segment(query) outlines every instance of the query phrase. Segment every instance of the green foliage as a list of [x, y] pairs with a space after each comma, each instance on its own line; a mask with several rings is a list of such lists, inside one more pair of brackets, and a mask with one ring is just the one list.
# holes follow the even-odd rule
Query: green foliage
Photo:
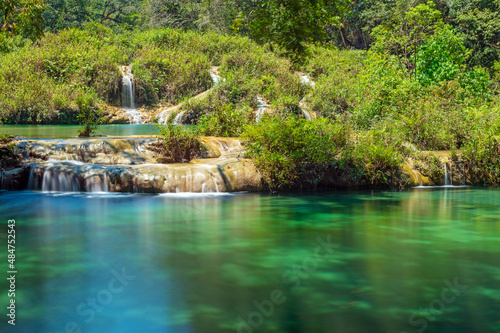
[[316, 86], [306, 100], [310, 108], [321, 116], [335, 118], [342, 114], [353, 111], [357, 107], [360, 92], [359, 81], [360, 81], [358, 76], [364, 69], [365, 52], [355, 51], [341, 51], [334, 48], [326, 48], [314, 47], [311, 59], [306, 69], [316, 80]]
[[11, 135], [6, 133], [0, 133], [0, 143], [6, 144], [7, 143], [11, 142], [14, 138], [15, 137]]
[[147, 47], [140, 50], [133, 62], [132, 67], [136, 80], [137, 102], [149, 105], [157, 104], [162, 102], [175, 104], [181, 101], [185, 97], [190, 97], [206, 90], [211, 86], [211, 78], [209, 72], [210, 65], [206, 56], [200, 53], [191, 52], [185, 53], [180, 58], [178, 50], [167, 50], [154, 47]]
[[296, 62], [302, 62], [307, 52], [307, 43], [319, 42], [323, 42], [327, 40], [326, 26], [339, 23], [341, 17], [347, 9], [348, 2], [343, 0], [328, 1], [322, 0], [271, 0], [267, 1], [262, 1], [252, 12], [252, 19], [248, 25], [254, 38], [258, 41], [276, 43], [290, 58]]
[[465, 47], [472, 50], [471, 56], [468, 60], [469, 67], [480, 66], [490, 69], [498, 58], [500, 54], [499, 50], [500, 44], [500, 18], [499, 14], [500, 8], [498, 1], [486, 1], [482, 4], [477, 1], [470, 1], [462, 3], [467, 7], [454, 8], [454, 18], [453, 23], [461, 36], [464, 40]]
[[500, 185], [500, 143], [498, 137], [495, 137], [493, 131], [475, 131], [463, 149], [461, 158], [464, 162], [465, 171], [471, 179], [468, 180], [474, 184], [488, 184], [497, 186]]
[[434, 34], [435, 30], [442, 26], [441, 12], [437, 10], [434, 2], [428, 0], [427, 4], [420, 4], [404, 13], [396, 12], [389, 22], [380, 25], [374, 28], [372, 34], [375, 40], [372, 49], [375, 52], [396, 56], [403, 72], [409, 74], [411, 78], [416, 72], [416, 62], [418, 49]]
[[254, 119], [251, 108], [243, 108], [235, 109], [232, 104], [225, 104], [216, 107], [210, 112], [204, 115], [199, 119], [198, 126], [199, 134], [204, 135], [226, 137], [236, 137], [241, 135], [245, 126], [250, 124]]
[[77, 99], [92, 100], [92, 105], [97, 105], [97, 99], [118, 105], [121, 85], [121, 75], [117, 65], [123, 61], [124, 55], [118, 46], [114, 45], [111, 39], [113, 36], [112, 32], [98, 25], [89, 25], [86, 30], [69, 29], [56, 35], [48, 34], [36, 45], [27, 45], [17, 51], [7, 54], [0, 58], [0, 116], [5, 123], [76, 123], [79, 110]]
[[206, 149], [201, 142], [193, 129], [183, 127], [172, 123], [168, 123], [165, 125], [158, 125], [160, 132], [159, 136], [160, 141], [151, 145], [150, 148], [165, 157], [165, 162], [171, 163], [175, 162], [179, 163], [183, 162], [187, 162], [196, 157], [201, 156]]
[[97, 129], [102, 120], [102, 116], [100, 112], [96, 108], [93, 104], [94, 99], [87, 96], [83, 97], [79, 97], [76, 102], [80, 111], [78, 115], [78, 120], [81, 126], [82, 126], [79, 130], [79, 137], [89, 137], [93, 135]]
[[336, 156], [346, 143], [347, 137], [347, 131], [343, 126], [329, 123], [324, 118], [312, 121], [291, 117], [286, 119], [279, 119], [268, 117], [257, 125], [247, 127], [244, 136], [247, 147], [247, 156], [252, 158], [269, 188], [274, 191], [300, 188], [315, 187], [325, 178], [325, 171], [337, 162]]
[[33, 40], [39, 39], [43, 34], [44, 19], [42, 15], [43, 11], [46, 7], [46, 0], [2, 0], [0, 3], [0, 33], [5, 31], [13, 35], [17, 34]]
[[404, 159], [395, 146], [377, 140], [377, 133], [371, 132], [361, 133], [354, 144], [352, 149], [346, 152], [346, 159], [351, 170], [345, 168], [351, 178], [349, 182], [358, 186], [378, 186], [376, 185], [404, 187], [406, 180], [402, 171], [402, 167]]
[[416, 57], [417, 78], [421, 84], [425, 85], [436, 84], [443, 81], [450, 81], [455, 79], [462, 70], [463, 64], [467, 57], [468, 53], [461, 38], [454, 34], [450, 26], [444, 25], [436, 30], [433, 36], [419, 48], [418, 53], [413, 56]]
[[111, 27], [115, 27], [130, 28], [136, 26], [139, 22], [140, 2], [135, 0], [89, 0], [85, 1], [71, 0], [48, 0], [49, 5], [43, 13], [48, 30], [55, 31], [67, 28], [76, 28], [83, 27], [90, 22], [96, 22]]

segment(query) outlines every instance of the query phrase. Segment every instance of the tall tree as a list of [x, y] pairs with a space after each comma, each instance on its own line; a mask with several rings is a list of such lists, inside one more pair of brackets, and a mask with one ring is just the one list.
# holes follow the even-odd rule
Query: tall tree
[[374, 28], [372, 34], [375, 40], [372, 49], [374, 52], [383, 53], [396, 56], [404, 72], [409, 73], [410, 78], [416, 75], [417, 71], [418, 51], [421, 46], [433, 35], [436, 30], [444, 25], [441, 17], [441, 13], [431, 0], [425, 4], [420, 4], [405, 13], [396, 12], [393, 17], [389, 21]]
[[7, 32], [11, 34], [21, 34], [28, 38], [35, 40], [39, 38], [43, 34], [44, 20], [42, 14], [45, 7], [45, 0], [0, 0], [0, 32]]
[[249, 13], [250, 19], [248, 26], [250, 29], [252, 37], [261, 42], [270, 42], [275, 43], [284, 50], [284, 52], [294, 60], [299, 61], [306, 55], [307, 43], [316, 42], [325, 42], [328, 38], [327, 27], [330, 25], [339, 25], [341, 18], [348, 9], [348, 1], [344, 0], [263, 0]]

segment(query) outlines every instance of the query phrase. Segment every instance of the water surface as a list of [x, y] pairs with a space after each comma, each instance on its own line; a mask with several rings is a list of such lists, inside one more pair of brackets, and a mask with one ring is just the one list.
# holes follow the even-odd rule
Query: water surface
[[[0, 133], [2, 133], [29, 138], [56, 138], [60, 139], [69, 138], [73, 138], [78, 136], [78, 130], [82, 127], [78, 125], [0, 125]], [[159, 133], [158, 129], [156, 125], [148, 124], [126, 124], [124, 125], [100, 125], [96, 132], [97, 135], [118, 136], [145, 135], [154, 135]]]
[[[17, 327], [6, 332], [64, 332], [66, 325], [77, 325], [85, 333], [162, 332], [325, 332], [500, 332], [500, 190], [462, 188], [458, 189], [417, 189], [401, 192], [345, 192], [276, 196], [252, 194], [226, 195], [151, 195], [9, 192], [0, 192], [0, 237], [5, 245], [7, 220], [13, 218], [17, 220], [18, 318]], [[0, 295], [1, 304], [8, 304], [7, 294], [2, 291]], [[124, 283], [117, 282], [116, 274], [125, 276]], [[0, 331], [5, 333], [5, 317], [0, 324]], [[8, 289], [3, 278], [0, 289]]]

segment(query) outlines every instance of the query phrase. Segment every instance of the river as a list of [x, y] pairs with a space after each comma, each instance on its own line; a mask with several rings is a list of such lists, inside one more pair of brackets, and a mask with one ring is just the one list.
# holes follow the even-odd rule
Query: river
[[[234, 194], [167, 194], [157, 195], [94, 193], [0, 192], [0, 238], [7, 239], [7, 219], [16, 219], [17, 311], [19, 332], [41, 333], [75, 331], [90, 333], [158, 332], [313, 332], [317, 333], [346, 332], [500, 332], [500, 268], [497, 260], [500, 247], [500, 190], [487, 188], [420, 188], [401, 191], [324, 192], [292, 195]], [[2, 278], [0, 304], [7, 304], [7, 282]], [[4, 314], [0, 329], [3, 333], [7, 325]]]

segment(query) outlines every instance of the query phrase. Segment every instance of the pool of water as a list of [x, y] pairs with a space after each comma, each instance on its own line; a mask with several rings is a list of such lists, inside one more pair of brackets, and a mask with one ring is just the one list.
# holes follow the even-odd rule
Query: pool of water
[[[16, 219], [17, 317], [16, 330], [20, 332], [64, 332], [67, 327], [89, 333], [158, 332], [313, 332], [317, 333], [346, 332], [500, 332], [500, 191], [492, 189], [461, 188], [457, 189], [416, 189], [400, 192], [344, 192], [273, 196], [256, 194], [216, 195], [155, 195], [0, 192], [0, 237], [5, 245], [8, 219]], [[4, 311], [8, 300], [6, 278], [0, 280], [0, 299]], [[6, 248], [2, 249], [5, 273], [7, 263]], [[7, 325], [4, 313], [0, 331], [4, 332]]]
[[[0, 133], [3, 133], [30, 138], [72, 138], [78, 136], [78, 131], [81, 127], [77, 125], [0, 125]], [[118, 136], [145, 135], [153, 135], [158, 133], [159, 131], [156, 125], [148, 124], [131, 124], [129, 125], [100, 125], [96, 132], [97, 135]]]

